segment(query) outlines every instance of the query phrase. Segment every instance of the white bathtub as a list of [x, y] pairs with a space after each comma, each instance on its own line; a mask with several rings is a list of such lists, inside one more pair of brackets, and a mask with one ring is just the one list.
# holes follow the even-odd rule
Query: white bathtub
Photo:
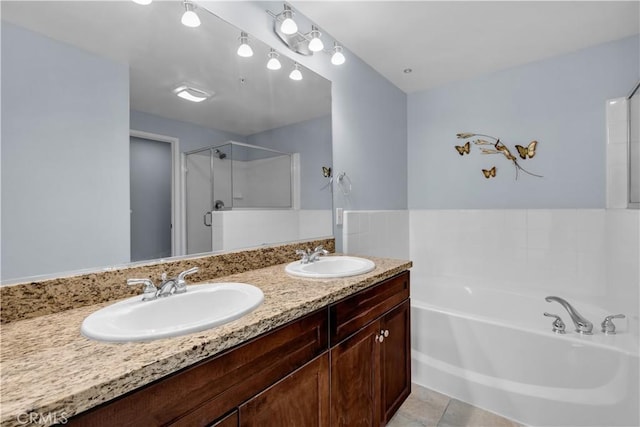
[[[530, 426], [640, 426], [638, 381], [639, 373], [639, 348], [637, 332], [630, 322], [618, 319], [618, 335], [600, 334], [600, 322], [607, 313], [601, 309], [567, 298], [578, 311], [594, 323], [594, 336], [577, 335], [567, 313], [559, 304], [546, 302], [543, 295], [525, 295], [444, 283], [436, 284], [429, 283], [428, 302], [412, 301], [412, 365], [414, 382]], [[567, 335], [558, 335], [551, 332], [552, 319], [542, 316], [543, 311], [560, 314], [567, 325]]]

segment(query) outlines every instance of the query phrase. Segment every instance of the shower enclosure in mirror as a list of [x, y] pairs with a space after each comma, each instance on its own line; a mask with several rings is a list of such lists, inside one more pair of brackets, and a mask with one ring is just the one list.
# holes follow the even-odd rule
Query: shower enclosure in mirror
[[[207, 11], [204, 4], [196, 5], [201, 24], [197, 29], [182, 26], [183, 1], [167, 0], [143, 6], [132, 1], [0, 1], [2, 105], [1, 214], [1, 284], [14, 283], [33, 276], [54, 276], [72, 271], [103, 268], [172, 255], [188, 254], [185, 184], [180, 162], [181, 155], [215, 147], [220, 151], [216, 162], [234, 161], [235, 173], [222, 167], [215, 170], [217, 184], [228, 180], [227, 195], [219, 189], [217, 199], [226, 207], [217, 211], [206, 196], [207, 222], [224, 231], [215, 235], [233, 240], [233, 244], [208, 245], [206, 250], [257, 246], [264, 243], [294, 240], [302, 235], [312, 238], [332, 235], [332, 196], [320, 168], [332, 165], [331, 134], [331, 82], [301, 66], [304, 79], [296, 82], [287, 77], [294, 61], [281, 54], [282, 70], [266, 69], [270, 47], [248, 34], [255, 55], [247, 59], [236, 54], [240, 30]], [[154, 233], [135, 226], [148, 220], [140, 206], [149, 208], [156, 205], [137, 199], [130, 171], [131, 134], [153, 135], [153, 140], [172, 141], [171, 204], [171, 221], [160, 219], [168, 233], [161, 248], [144, 240]], [[240, 189], [239, 165], [244, 147], [227, 142], [234, 141], [299, 156], [299, 207], [273, 196], [258, 200], [272, 180], [246, 180], [247, 187]], [[176, 96], [176, 89], [185, 85], [208, 92], [208, 99], [195, 103]], [[155, 167], [147, 156], [135, 160], [137, 173]], [[255, 224], [278, 235], [263, 236], [254, 229]], [[132, 243], [134, 233], [146, 250], [138, 251]], [[285, 221], [277, 213], [294, 214], [298, 217]], [[203, 211], [197, 220], [203, 224]]]
[[[250, 235], [254, 245], [314, 237], [314, 233], [304, 233], [296, 225], [300, 220], [292, 220], [305, 214], [298, 209], [294, 210], [294, 188], [300, 188], [293, 181], [300, 181], [294, 175], [294, 161], [299, 156], [274, 150], [239, 142], [232, 141], [227, 143], [186, 153], [185, 162], [187, 253], [192, 254], [204, 252], [235, 249], [246, 246]], [[275, 221], [290, 224], [290, 231], [275, 233], [271, 232]], [[264, 220], [268, 215], [272, 219], [265, 227]], [[240, 232], [233, 232], [233, 221]], [[253, 228], [252, 232], [247, 233], [247, 228]]]
[[640, 81], [631, 92], [628, 98], [629, 118], [629, 142], [628, 146], [629, 164], [629, 208], [640, 209]]

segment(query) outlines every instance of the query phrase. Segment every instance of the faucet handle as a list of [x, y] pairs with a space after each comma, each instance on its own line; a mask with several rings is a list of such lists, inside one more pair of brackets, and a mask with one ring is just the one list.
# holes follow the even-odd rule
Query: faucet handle
[[189, 269], [182, 272], [178, 274], [177, 280], [175, 284], [175, 288], [174, 293], [177, 294], [183, 293], [187, 291], [185, 277], [192, 274], [196, 273], [200, 270], [199, 269], [198, 267], [193, 267]]
[[305, 264], [309, 262], [309, 257], [310, 253], [309, 249], [304, 250], [300, 249], [299, 249], [295, 251], [296, 255], [297, 255], [301, 256], [301, 260], [300, 260], [302, 264]]
[[130, 286], [140, 284], [144, 284], [142, 301], [147, 301], [155, 299], [158, 290], [152, 280], [146, 278], [142, 279], [138, 279], [134, 278], [135, 279], [127, 279], [127, 285]]
[[558, 315], [546, 312], [543, 312], [544, 316], [550, 317], [554, 317], [555, 319], [552, 324], [552, 331], [555, 333], [561, 334], [565, 334], [565, 324], [562, 320]]
[[190, 275], [198, 272], [199, 270], [199, 268], [197, 267], [193, 267], [191, 268], [180, 273], [179, 272], [178, 279], [180, 281], [182, 281], [188, 275]]
[[606, 334], [611, 335], [616, 334], [616, 329], [615, 325], [612, 320], [613, 319], [618, 319], [625, 318], [625, 314], [619, 314], [615, 315], [612, 315], [606, 316], [604, 320], [601, 324], [601, 331]]

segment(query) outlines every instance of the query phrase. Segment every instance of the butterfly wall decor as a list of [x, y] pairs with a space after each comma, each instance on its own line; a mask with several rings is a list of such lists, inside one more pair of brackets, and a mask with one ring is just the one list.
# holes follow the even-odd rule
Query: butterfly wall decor
[[465, 154], [470, 154], [470, 142], [468, 141], [462, 146], [455, 146], [456, 149], [461, 156]]
[[486, 178], [488, 179], [496, 176], [496, 168], [494, 165], [490, 170], [482, 169], [482, 171], [485, 177]]
[[322, 166], [322, 171], [323, 177], [328, 178], [330, 178], [332, 175], [332, 169], [333, 168], [329, 167]]
[[[518, 179], [519, 170], [532, 176], [542, 178], [542, 176], [528, 171], [519, 164], [517, 157], [512, 154], [508, 147], [497, 138], [489, 135], [470, 133], [459, 133], [455, 135], [459, 139], [467, 139], [477, 137], [473, 142], [474, 145], [483, 146], [480, 149], [481, 154], [501, 154], [514, 165], [515, 170], [516, 180]], [[529, 143], [526, 147], [521, 145], [515, 145], [519, 157], [523, 160], [532, 159], [536, 154], [536, 148], [539, 142], [534, 140]], [[461, 155], [470, 153], [470, 141], [468, 141], [462, 146], [455, 145], [457, 152]], [[482, 169], [484, 176], [488, 179], [496, 176], [495, 166], [488, 170]], [[481, 138], [487, 138], [493, 141], [486, 140]], [[492, 148], [484, 148], [487, 146], [492, 146]]]

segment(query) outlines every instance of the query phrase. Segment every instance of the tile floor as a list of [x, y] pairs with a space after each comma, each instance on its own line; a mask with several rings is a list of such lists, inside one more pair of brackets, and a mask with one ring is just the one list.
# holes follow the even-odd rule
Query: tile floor
[[522, 427], [520, 424], [447, 396], [412, 383], [412, 393], [403, 404], [386, 426], [390, 427]]

